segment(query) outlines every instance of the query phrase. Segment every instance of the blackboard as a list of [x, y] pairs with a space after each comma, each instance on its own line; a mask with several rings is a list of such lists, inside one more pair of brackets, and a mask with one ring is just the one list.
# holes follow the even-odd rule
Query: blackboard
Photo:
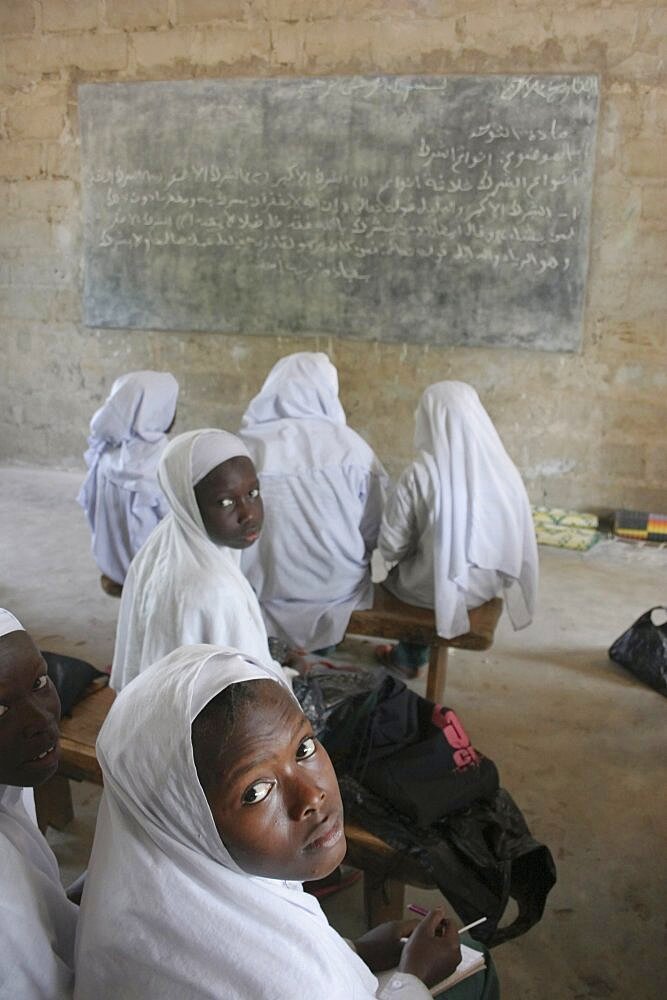
[[269, 334], [328, 334], [393, 342], [530, 347], [555, 351], [579, 348], [585, 295], [598, 88], [595, 75], [547, 76], [371, 77], [223, 80], [90, 84], [79, 86], [84, 212], [84, 319], [88, 326]]

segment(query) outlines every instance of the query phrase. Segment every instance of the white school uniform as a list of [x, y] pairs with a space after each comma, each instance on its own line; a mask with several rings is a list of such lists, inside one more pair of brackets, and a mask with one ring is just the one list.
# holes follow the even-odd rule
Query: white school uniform
[[338, 373], [325, 354], [304, 352], [285, 357], [273, 367], [259, 394], [250, 403], [243, 418], [240, 434], [258, 470], [265, 511], [264, 528], [257, 543], [243, 552], [242, 567], [259, 598], [269, 634], [278, 636], [290, 645], [311, 650], [335, 644], [343, 638], [352, 611], [372, 606], [373, 594], [369, 563], [376, 544], [388, 482], [386, 472], [368, 444], [348, 426], [338, 395]]
[[528, 497], [520, 476], [473, 388], [460, 382], [442, 382], [428, 388], [422, 396], [416, 414], [415, 447], [419, 453], [414, 462], [404, 471], [385, 509], [378, 545], [385, 562], [396, 565], [384, 582], [387, 588], [404, 602], [435, 609], [438, 635], [448, 639], [470, 631], [467, 610], [502, 594], [515, 630], [529, 625], [534, 611], [538, 578], [537, 547]]
[[73, 995], [74, 944], [78, 907], [69, 901], [60, 882], [56, 859], [35, 822], [32, 790], [0, 784], [0, 932], [0, 999], [11, 1000], [63, 1000]]
[[207, 535], [196, 501], [193, 484], [222, 462], [236, 456], [249, 456], [246, 448], [238, 438], [222, 430], [207, 429], [180, 434], [166, 448], [159, 467], [158, 478], [171, 510], [157, 527], [130, 566], [122, 594], [110, 683], [117, 692], [143, 670], [178, 646], [195, 643], [235, 644], [281, 675], [281, 667], [270, 657], [266, 631], [257, 599], [240, 568], [240, 551], [216, 544]]
[[208, 702], [228, 685], [243, 680], [274, 678], [264, 666], [230, 649], [196, 646], [179, 649], [141, 674], [115, 701], [100, 733], [96, 749], [104, 777], [104, 790], [83, 898], [76, 947], [76, 1000], [118, 997], [129, 1000], [293, 1000], [300, 997], [321, 1000], [428, 1000], [430, 993], [414, 976], [394, 973], [382, 990], [368, 968], [328, 922], [316, 898], [303, 892], [301, 884], [248, 875], [236, 865], [219, 837], [193, 762], [191, 723]]
[[166, 430], [174, 419], [179, 386], [172, 374], [150, 371], [140, 371], [124, 375], [115, 381], [108, 399], [91, 419], [89, 445], [85, 458], [89, 471], [77, 498], [86, 514], [92, 534], [92, 547], [94, 558], [102, 573], [118, 583], [123, 583], [131, 560], [167, 511], [167, 505], [156, 479], [158, 462], [167, 443]]

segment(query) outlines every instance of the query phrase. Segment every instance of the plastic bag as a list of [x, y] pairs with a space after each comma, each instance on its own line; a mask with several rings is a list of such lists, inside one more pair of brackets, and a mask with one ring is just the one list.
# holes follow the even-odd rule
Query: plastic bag
[[[352, 667], [334, 668], [323, 662], [314, 664], [306, 674], [294, 678], [292, 684], [294, 693], [317, 736], [325, 745], [330, 755], [334, 756], [344, 748], [350, 749], [349, 739], [361, 720], [367, 718], [387, 673], [383, 670], [371, 671]], [[333, 713], [337, 716], [334, 731], [330, 732]]]
[[[499, 789], [492, 798], [475, 802], [467, 809], [425, 828], [415, 826], [353, 779], [347, 776], [339, 780], [347, 816], [380, 838], [403, 856], [418, 864], [438, 887], [465, 924], [484, 916], [485, 922], [472, 930], [471, 935], [488, 946], [494, 946], [523, 934], [541, 919], [548, 894], [556, 881], [556, 867], [549, 849], [532, 837], [521, 812], [507, 791]], [[518, 906], [518, 913], [511, 925], [501, 928], [497, 927], [511, 897]]]
[[47, 664], [48, 675], [54, 684], [60, 698], [62, 715], [70, 715], [73, 707], [84, 695], [91, 683], [96, 679], [107, 675], [83, 660], [57, 653], [42, 650], [41, 653]]
[[663, 695], [667, 697], [667, 621], [661, 624], [656, 624], [653, 619], [654, 612], [659, 611], [667, 612], [665, 606], [655, 606], [639, 617], [628, 630], [613, 643], [608, 652], [610, 659], [627, 669], [639, 679]]

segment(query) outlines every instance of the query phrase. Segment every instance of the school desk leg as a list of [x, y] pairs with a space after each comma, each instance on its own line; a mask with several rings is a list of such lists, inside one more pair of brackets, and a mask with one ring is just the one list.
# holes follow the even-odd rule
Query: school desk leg
[[446, 677], [448, 654], [448, 647], [440, 644], [434, 643], [431, 647], [427, 678], [426, 694], [426, 698], [431, 701], [437, 703], [441, 703], [444, 692]]
[[68, 779], [60, 775], [56, 774], [43, 784], [34, 788], [36, 816], [39, 828], [43, 834], [49, 825], [60, 831], [65, 828], [74, 817], [73, 807], [70, 787]]
[[379, 878], [371, 872], [364, 872], [364, 904], [367, 927], [371, 929], [376, 926], [387, 921], [403, 919], [405, 886], [402, 882], [388, 878]]

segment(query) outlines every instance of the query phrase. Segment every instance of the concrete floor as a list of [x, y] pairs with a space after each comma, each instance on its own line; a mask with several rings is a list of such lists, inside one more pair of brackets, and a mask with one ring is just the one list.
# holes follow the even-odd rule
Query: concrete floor
[[[521, 807], [534, 835], [549, 846], [558, 864], [559, 881], [550, 895], [542, 922], [523, 937], [493, 951], [505, 1000], [579, 1000], [613, 997], [629, 1000], [657, 1000], [667, 995], [662, 975], [665, 956], [667, 883], [665, 858], [667, 826], [665, 727], [667, 701], [608, 661], [605, 649], [645, 609], [667, 599], [667, 550], [606, 541], [586, 554], [541, 549], [542, 579], [537, 619], [529, 629], [516, 635], [503, 617], [492, 649], [484, 654], [456, 652], [451, 656], [445, 701], [459, 712], [474, 743], [498, 764], [502, 782]], [[99, 666], [110, 663], [118, 604], [100, 590], [83, 514], [74, 501], [82, 475], [14, 467], [0, 469], [0, 516], [3, 527], [0, 605], [14, 610], [42, 647], [81, 656]], [[64, 833], [48, 833], [66, 882], [84, 867], [92, 836], [99, 791], [85, 784], [74, 786], [76, 819]], [[362, 930], [361, 892], [358, 885], [327, 902], [331, 921], [350, 936]], [[372, 645], [351, 641], [340, 655], [370, 659]], [[409, 897], [423, 902], [437, 895], [414, 890]]]

